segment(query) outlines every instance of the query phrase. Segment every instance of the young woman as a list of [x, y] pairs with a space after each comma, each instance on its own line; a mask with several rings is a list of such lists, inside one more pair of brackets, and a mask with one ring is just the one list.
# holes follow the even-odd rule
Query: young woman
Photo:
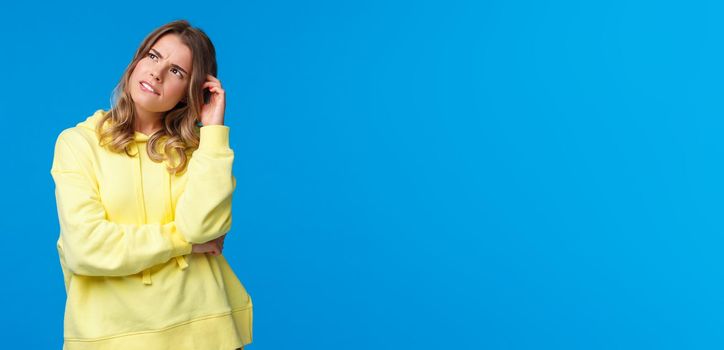
[[107, 111], [100, 109], [73, 127], [63, 130], [56, 140], [52, 170], [60, 228], [57, 246], [67, 294], [64, 324], [64, 350], [141, 349], [240, 350], [252, 341], [252, 303], [251, 298], [222, 255], [225, 237], [231, 226], [231, 201], [236, 182], [232, 172], [234, 153], [229, 144], [229, 127], [224, 125], [225, 93], [217, 76], [215, 48], [204, 32], [182, 19], [159, 27], [144, 39], [115, 89], [112, 107]]

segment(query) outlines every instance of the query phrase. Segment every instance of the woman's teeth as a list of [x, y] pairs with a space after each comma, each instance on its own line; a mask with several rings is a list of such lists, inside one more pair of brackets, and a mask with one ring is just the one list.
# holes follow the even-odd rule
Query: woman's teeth
[[141, 81], [141, 86], [147, 91], [158, 95], [159, 94], [155, 92], [151, 86], [146, 83], [142, 82]]

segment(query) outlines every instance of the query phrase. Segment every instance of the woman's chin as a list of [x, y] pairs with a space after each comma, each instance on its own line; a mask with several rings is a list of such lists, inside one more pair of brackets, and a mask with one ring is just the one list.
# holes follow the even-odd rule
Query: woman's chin
[[153, 96], [146, 96], [140, 95], [142, 96], [132, 96], [133, 101], [137, 108], [145, 111], [152, 112], [163, 112], [165, 111], [160, 104], [158, 100], [153, 100]]

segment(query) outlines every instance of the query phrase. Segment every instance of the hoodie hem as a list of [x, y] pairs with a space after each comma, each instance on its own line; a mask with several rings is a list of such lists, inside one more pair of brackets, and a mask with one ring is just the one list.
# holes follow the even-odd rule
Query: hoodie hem
[[252, 339], [253, 305], [248, 305], [225, 313], [205, 316], [179, 323], [156, 330], [132, 332], [105, 337], [82, 339], [65, 337], [63, 346], [63, 350], [121, 350], [146, 348], [147, 349], [164, 349], [168, 348], [177, 350], [192, 349], [235, 349], [251, 343]]

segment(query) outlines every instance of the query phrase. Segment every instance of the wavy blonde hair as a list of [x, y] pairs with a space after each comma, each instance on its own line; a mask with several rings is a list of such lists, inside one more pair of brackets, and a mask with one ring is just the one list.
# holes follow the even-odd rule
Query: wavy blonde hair
[[[176, 166], [167, 166], [168, 173], [175, 174], [185, 171], [190, 153], [199, 146], [200, 132], [197, 118], [201, 113], [201, 108], [204, 102], [204, 92], [201, 85], [206, 81], [207, 73], [217, 77], [217, 66], [215, 48], [209, 38], [201, 29], [192, 27], [187, 20], [176, 20], [159, 27], [146, 36], [140, 45], [113, 92], [111, 110], [95, 125], [100, 145], [118, 153], [125, 152], [129, 157], [140, 156], [130, 154], [131, 143], [135, 141], [133, 123], [136, 116], [134, 104], [127, 87], [133, 70], [137, 64], [149, 51], [159, 38], [170, 33], [178, 34], [183, 43], [188, 46], [192, 54], [192, 67], [186, 96], [174, 107], [163, 116], [164, 127], [149, 137], [146, 148], [149, 158], [156, 162], [170, 160], [171, 151], [177, 152], [179, 160]], [[163, 146], [164, 153], [158, 153], [157, 146], [160, 142]], [[103, 126], [108, 123], [108, 128]]]

